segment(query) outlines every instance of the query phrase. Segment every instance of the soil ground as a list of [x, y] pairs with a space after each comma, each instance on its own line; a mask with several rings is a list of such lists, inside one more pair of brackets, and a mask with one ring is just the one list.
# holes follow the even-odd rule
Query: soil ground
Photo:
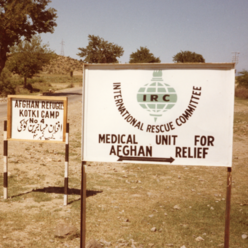
[[[92, 163], [87, 166], [87, 215], [86, 220], [87, 240], [94, 238], [103, 244], [103, 247], [166, 247], [223, 247], [225, 205], [226, 169], [213, 167], [167, 166], [163, 167], [125, 164], [114, 164]], [[0, 248], [11, 247], [79, 247], [80, 213], [81, 152], [81, 101], [69, 103], [70, 143], [69, 202], [68, 206], [63, 206], [64, 158], [64, 152], [65, 148], [63, 144], [34, 143], [30, 142], [9, 142], [9, 169], [9, 199], [4, 200], [2, 195], [3, 189], [3, 177], [1, 172], [0, 179]], [[248, 239], [242, 239], [241, 235], [248, 234], [248, 193], [247, 186], [248, 164], [248, 103], [244, 101], [235, 101], [235, 114], [233, 160], [233, 178], [230, 247], [243, 248], [248, 247]], [[56, 226], [61, 222], [75, 226], [79, 230], [75, 235], [62, 238], [55, 237]], [[3, 157], [3, 120], [0, 120], [0, 157]], [[202, 241], [196, 241], [197, 237], [202, 237]], [[1, 162], [0, 171], [4, 170]], [[155, 226], [156, 231], [150, 231]]]

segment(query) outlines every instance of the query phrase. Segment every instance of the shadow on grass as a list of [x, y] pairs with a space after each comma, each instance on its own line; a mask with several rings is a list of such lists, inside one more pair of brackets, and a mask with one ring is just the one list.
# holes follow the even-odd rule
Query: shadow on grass
[[[64, 187], [52, 187], [48, 186], [50, 187], [46, 187], [38, 189], [33, 189], [33, 190], [18, 194], [10, 197], [13, 198], [28, 194], [34, 192], [52, 193], [59, 194], [64, 194]], [[68, 195], [80, 195], [81, 190], [79, 189], [72, 188], [68, 188]], [[102, 191], [86, 190], [86, 197], [94, 196], [95, 195], [104, 192]], [[80, 197], [79, 199], [72, 201], [69, 204], [75, 201], [77, 201], [81, 199]]]

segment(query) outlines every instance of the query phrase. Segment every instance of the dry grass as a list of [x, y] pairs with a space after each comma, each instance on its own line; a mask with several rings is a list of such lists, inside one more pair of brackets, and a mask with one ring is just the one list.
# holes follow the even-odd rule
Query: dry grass
[[[87, 168], [87, 211], [86, 226], [87, 240], [95, 239], [99, 242], [105, 243], [104, 247], [108, 247], [107, 242], [111, 242], [110, 247], [152, 247], [156, 248], [167, 247], [170, 243], [175, 247], [223, 247], [224, 233], [226, 186], [226, 168], [211, 167], [139, 165], [129, 164], [117, 164], [91, 163]], [[79, 247], [79, 236], [62, 239], [54, 236], [54, 228], [58, 222], [63, 221], [70, 223], [80, 229], [80, 179], [81, 163], [80, 159], [81, 117], [77, 103], [69, 104], [70, 140], [70, 172], [69, 187], [75, 191], [69, 197], [69, 206], [63, 206], [64, 145], [39, 144], [16, 142], [9, 142], [9, 194], [14, 197], [7, 200], [0, 199], [0, 247], [75, 247]], [[248, 239], [242, 240], [241, 235], [248, 232], [248, 202], [247, 179], [248, 174], [247, 139], [247, 117], [248, 109], [247, 102], [238, 99], [236, 105], [240, 111], [235, 111], [233, 178], [231, 216], [230, 248], [244, 248], [248, 246]], [[200, 236], [205, 240], [198, 242], [194, 239]], [[0, 180], [0, 194], [2, 191], [2, 174]], [[156, 227], [156, 232], [151, 231], [152, 227]], [[0, 125], [1, 133], [3, 124], [1, 121]], [[181, 209], [174, 209], [176, 204]]]
[[243, 99], [248, 99], [248, 88], [243, 86], [239, 86], [235, 88], [235, 96]]

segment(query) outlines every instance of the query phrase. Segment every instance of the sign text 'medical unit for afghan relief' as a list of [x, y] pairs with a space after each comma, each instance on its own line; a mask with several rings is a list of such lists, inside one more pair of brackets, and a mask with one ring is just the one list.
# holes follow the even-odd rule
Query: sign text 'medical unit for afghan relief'
[[65, 114], [65, 100], [55, 100], [53, 96], [50, 101], [49, 98], [43, 99], [35, 99], [26, 97], [22, 97], [18, 98], [11, 98], [11, 138], [14, 139], [37, 140], [56, 141], [63, 141], [64, 126]]
[[166, 65], [158, 70], [152, 70], [144, 66], [134, 70], [114, 69], [90, 70], [94, 67], [85, 68], [85, 91], [83, 159], [87, 161], [102, 161], [113, 162], [122, 161], [126, 162], [193, 165], [231, 166], [232, 156], [232, 137], [234, 93], [234, 70], [229, 63], [229, 68], [220, 68], [213, 65], [212, 69], [202, 67], [195, 69], [192, 65], [188, 68], [181, 69], [180, 66], [172, 69], [166, 69]]

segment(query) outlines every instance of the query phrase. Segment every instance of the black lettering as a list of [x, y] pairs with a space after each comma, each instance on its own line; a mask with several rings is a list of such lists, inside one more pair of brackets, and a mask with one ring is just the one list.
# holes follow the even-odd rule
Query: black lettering
[[213, 141], [214, 143], [214, 139], [215, 140], [213, 136], [208, 136], [208, 146], [214, 146]]
[[151, 95], [151, 101], [157, 101], [158, 97], [158, 95]]
[[181, 148], [180, 147], [176, 147], [175, 150], [176, 150], [175, 157], [180, 157], [181, 159]]
[[50, 114], [50, 118], [54, 118], [54, 116], [55, 112], [53, 111], [51, 111]]
[[171, 95], [164, 95], [163, 98], [163, 100], [167, 102], [167, 101], [171, 101], [170, 100], [166, 98], [170, 96]]
[[191, 154], [191, 149], [192, 148], [188, 147], [188, 158], [193, 158], [193, 156]]
[[105, 143], [105, 134], [101, 135], [100, 133], [99, 136], [99, 141], [97, 142], [101, 143], [101, 142]]
[[137, 136], [133, 135], [133, 144], [138, 144], [138, 142], [136, 142], [136, 137]]
[[152, 125], [152, 131], [150, 132], [154, 133], [155, 125]]
[[151, 129], [151, 125], [147, 125], [146, 133], [147, 132], [151, 132], [150, 129]]
[[201, 156], [202, 150], [201, 152], [202, 148], [198, 148], [197, 151], [197, 158], [201, 158]]
[[207, 141], [207, 140], [206, 136], [202, 136], [201, 139], [201, 146], [205, 146]]
[[130, 147], [130, 151], [131, 151], [130, 155], [132, 156], [136, 156], [137, 150], [136, 151], [136, 146], [132, 147], [131, 145]]
[[160, 145], [161, 143], [161, 135], [156, 135], [155, 141], [157, 145]]
[[125, 144], [125, 141], [122, 139], [127, 135], [121, 135], [121, 143], [124, 144]]
[[120, 91], [121, 87], [120, 89], [121, 83], [117, 82], [119, 83], [113, 83], [114, 87], [114, 90], [118, 90], [119, 89]]
[[207, 150], [210, 148], [203, 148], [203, 158], [205, 158], [208, 153], [207, 154]]
[[195, 87], [194, 85], [193, 90], [201, 90], [201, 87]]
[[193, 94], [199, 96], [201, 96], [201, 92], [197, 92], [193, 91]]
[[110, 143], [110, 134], [106, 134], [106, 143]]
[[132, 144], [132, 139], [131, 135], [128, 135], [127, 142], [126, 141], [127, 144], [130, 143]]
[[129, 156], [129, 151], [128, 146], [124, 146], [123, 149], [123, 154], [127, 156], [128, 154]]
[[159, 130], [160, 126], [158, 125], [156, 125], [156, 133], [159, 133]]
[[116, 104], [117, 105], [119, 104], [117, 103], [122, 103], [124, 101], [121, 99], [115, 100]]
[[176, 122], [176, 123], [179, 127], [180, 126], [183, 125], [178, 123], [179, 119], [177, 117]]
[[152, 157], [152, 146], [149, 146], [151, 147], [146, 146], [146, 156], [148, 156]]
[[143, 146], [140, 146], [138, 154], [139, 157], [140, 155], [145, 156], [144, 150]]
[[112, 136], [111, 134], [111, 143], [116, 143], [117, 139], [117, 136], [113, 134]]
[[170, 127], [169, 123], [168, 123], [164, 125], [165, 129], [166, 132], [170, 131]]
[[186, 110], [184, 114], [181, 115], [188, 120], [188, 118], [192, 115]]
[[171, 122], [168, 124], [170, 125], [170, 129], [172, 130], [176, 129], [173, 127], [173, 123]]
[[182, 147], [182, 156], [183, 158], [187, 158], [187, 147]]
[[172, 135], [173, 141], [173, 145], [176, 145], [176, 138], [179, 136], [175, 135]]
[[111, 147], [110, 154], [108, 155], [112, 155], [112, 154], [116, 155], [115, 149], [113, 144]]
[[129, 123], [132, 124], [134, 126], [137, 121], [134, 117], [133, 120]]
[[199, 143], [199, 137], [201, 136], [197, 135], [196, 134], [195, 139], [194, 145], [197, 146], [198, 141]]
[[117, 145], [117, 155], [118, 157], [121, 151], [122, 146], [121, 145]]
[[[36, 111], [35, 110], [32, 110], [32, 117], [36, 117], [36, 113], [35, 113]], [[37, 112], [39, 112], [37, 111]]]

